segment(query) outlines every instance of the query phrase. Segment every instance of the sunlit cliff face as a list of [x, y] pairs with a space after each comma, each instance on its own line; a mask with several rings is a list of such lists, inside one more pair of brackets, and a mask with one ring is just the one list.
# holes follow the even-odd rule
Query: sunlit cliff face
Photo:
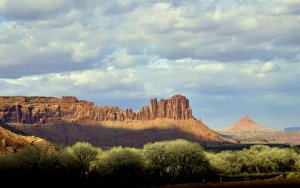
[[213, 127], [224, 128], [243, 114], [247, 113], [264, 124], [281, 129], [285, 126], [297, 126], [299, 122], [299, 59], [299, 34], [294, 31], [299, 31], [299, 2], [294, 0], [288, 1], [271, 0], [267, 2], [256, 0], [251, 3], [243, 1], [181, 1], [173, 0], [161, 1], [113, 0], [104, 2], [57, 0], [45, 0], [40, 2], [33, 0], [0, 0], [0, 87], [1, 95], [51, 96], [75, 96], [93, 101], [98, 105], [104, 105], [108, 101], [125, 109], [131, 107], [136, 110], [147, 103], [148, 99], [155, 97], [164, 98], [180, 92], [193, 101], [194, 117], [204, 119]]
[[94, 103], [80, 100], [73, 96], [65, 96], [60, 98], [50, 97], [40, 97], [10, 96], [0, 97], [0, 120], [5, 123], [37, 124], [48, 124], [66, 121], [71, 122], [89, 122], [112, 121], [139, 120], [153, 120], [158, 118], [178, 120], [183, 120], [194, 119], [191, 109], [189, 105], [189, 100], [185, 97], [181, 95], [175, 95], [168, 99], [160, 99], [158, 103], [156, 98], [150, 100], [150, 104], [142, 108], [138, 111], [134, 111], [130, 109], [123, 110], [118, 107], [108, 106], [96, 106]]

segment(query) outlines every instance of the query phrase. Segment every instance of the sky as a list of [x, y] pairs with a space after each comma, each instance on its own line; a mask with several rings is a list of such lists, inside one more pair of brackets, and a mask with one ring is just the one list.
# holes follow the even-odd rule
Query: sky
[[300, 0], [294, 0], [143, 0], [110, 0], [104, 1], [84, 0], [0, 0], [0, 95], [51, 96], [60, 97], [66, 95], [76, 96], [80, 99], [91, 101], [100, 106], [109, 105], [138, 110], [149, 102], [150, 98], [168, 98], [176, 94], [181, 94], [187, 97], [193, 110], [193, 115], [214, 129], [222, 129], [238, 121], [243, 114], [248, 114], [250, 118], [267, 127], [281, 130], [285, 127], [300, 126]]

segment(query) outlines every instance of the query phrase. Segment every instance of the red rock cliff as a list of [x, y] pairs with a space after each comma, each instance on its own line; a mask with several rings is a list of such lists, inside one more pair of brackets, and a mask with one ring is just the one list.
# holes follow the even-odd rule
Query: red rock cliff
[[4, 97], [0, 97], [0, 121], [10, 123], [38, 124], [53, 123], [61, 121], [74, 121], [78, 122], [99, 121], [113, 121], [136, 120], [152, 120], [158, 118], [165, 118], [178, 120], [191, 119], [193, 118], [191, 109], [187, 98], [181, 95], [176, 95], [167, 100], [161, 99], [158, 103], [156, 98], [150, 100], [150, 105], [143, 107], [140, 111], [135, 112], [131, 109], [122, 110], [117, 107], [103, 106], [96, 106], [90, 102], [79, 100], [75, 97], [67, 96], [61, 98], [49, 97], [26, 97], [22, 96]]
[[165, 118], [179, 120], [187, 119], [191, 119], [193, 118], [192, 113], [192, 111], [189, 105], [189, 100], [185, 97], [181, 95], [176, 95], [172, 97], [170, 98], [172, 99], [163, 100], [165, 99], [160, 99], [159, 103], [158, 103], [156, 98], [150, 100], [150, 105], [145, 107], [142, 109], [137, 113], [138, 119], [143, 120], [152, 120], [158, 118]]

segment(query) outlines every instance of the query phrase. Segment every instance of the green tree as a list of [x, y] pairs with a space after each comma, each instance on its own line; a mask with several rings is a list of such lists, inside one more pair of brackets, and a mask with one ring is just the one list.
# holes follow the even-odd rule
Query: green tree
[[285, 148], [276, 148], [278, 147], [271, 148], [267, 146], [257, 145], [253, 146], [249, 149], [242, 152], [242, 156], [247, 156], [247, 160], [243, 160], [239, 161], [243, 164], [244, 168], [244, 171], [250, 173], [259, 173], [280, 172], [284, 172], [293, 171], [296, 160], [297, 155], [295, 151], [296, 150]]
[[46, 148], [42, 146], [36, 146], [28, 145], [14, 153], [4, 157], [1, 161], [0, 168], [6, 172], [7, 176], [10, 172], [15, 175], [22, 175], [22, 177], [31, 176], [37, 176], [41, 177], [52, 176], [56, 174], [60, 168], [60, 160], [61, 152], [55, 150], [51, 150], [51, 151]]
[[140, 150], [133, 148], [114, 147], [100, 155], [95, 165], [94, 172], [98, 173], [100, 176], [104, 177], [109, 180], [118, 181], [115, 183], [129, 183], [138, 182], [143, 175], [144, 167], [144, 159], [142, 154]]
[[183, 180], [197, 176], [205, 176], [209, 169], [209, 163], [207, 159], [204, 154], [204, 150], [202, 148], [199, 144], [180, 139], [174, 141], [170, 141], [158, 142], [145, 145], [143, 148], [147, 166], [153, 176], [164, 179]]
[[268, 146], [258, 145], [254, 145], [256, 146], [253, 146], [249, 149], [244, 149], [243, 151], [239, 151], [238, 157], [237, 161], [242, 165], [241, 172], [254, 173], [258, 173], [263, 172], [271, 165], [270, 163], [271, 161], [266, 154], [269, 148]]
[[299, 172], [300, 172], [300, 154], [298, 154], [296, 158], [295, 166], [295, 170]]
[[50, 170], [56, 168], [59, 163], [60, 152], [56, 151], [49, 151], [45, 148], [41, 146], [33, 146], [29, 145], [20, 150], [16, 153], [15, 152], [14, 158], [17, 160], [18, 166], [21, 166], [21, 168], [36, 169], [34, 170], [40, 169], [38, 170], [45, 171]]
[[87, 177], [91, 169], [92, 164], [96, 159], [97, 155], [102, 151], [100, 148], [93, 147], [90, 143], [82, 142], [78, 142], [72, 146], [66, 148], [64, 153], [64, 157], [63, 161], [67, 168], [74, 173], [76, 173], [77, 170], [81, 176], [86, 177]]
[[239, 153], [235, 151], [223, 151], [219, 153], [207, 153], [206, 155], [212, 168], [218, 172], [219, 174], [224, 175], [240, 174], [241, 173], [242, 165], [240, 162], [239, 157]]
[[287, 148], [277, 149], [279, 148], [272, 148], [272, 150], [276, 150], [272, 153], [269, 153], [272, 160], [276, 165], [276, 168], [273, 170], [280, 172], [286, 172], [293, 171], [297, 160], [297, 155], [295, 151], [295, 150]]

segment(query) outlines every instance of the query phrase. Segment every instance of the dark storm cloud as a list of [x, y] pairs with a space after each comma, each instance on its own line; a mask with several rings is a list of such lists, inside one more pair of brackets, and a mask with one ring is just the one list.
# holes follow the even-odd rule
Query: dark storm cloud
[[86, 62], [84, 62], [74, 63], [70, 54], [68, 54], [60, 52], [51, 52], [53, 53], [45, 54], [39, 54], [35, 56], [31, 57], [24, 57], [22, 63], [12, 64], [12, 65], [7, 62], [5, 62], [9, 64], [5, 65], [1, 65], [0, 73], [1, 77], [10, 78], [18, 78], [24, 76], [39, 74], [43, 74], [51, 72], [56, 72], [56, 73], [69, 71], [73, 71], [85, 69], [87, 68]]
[[62, 0], [57, 0], [51, 1], [47, 0], [43, 1], [23, 0], [24, 1], [12, 0], [8, 0], [10, 1], [6, 1], [2, 2], [2, 7], [1, 5], [0, 13], [6, 18], [10, 20], [29, 20], [44, 19], [49, 18], [68, 10], [70, 8], [66, 5], [68, 1]]

